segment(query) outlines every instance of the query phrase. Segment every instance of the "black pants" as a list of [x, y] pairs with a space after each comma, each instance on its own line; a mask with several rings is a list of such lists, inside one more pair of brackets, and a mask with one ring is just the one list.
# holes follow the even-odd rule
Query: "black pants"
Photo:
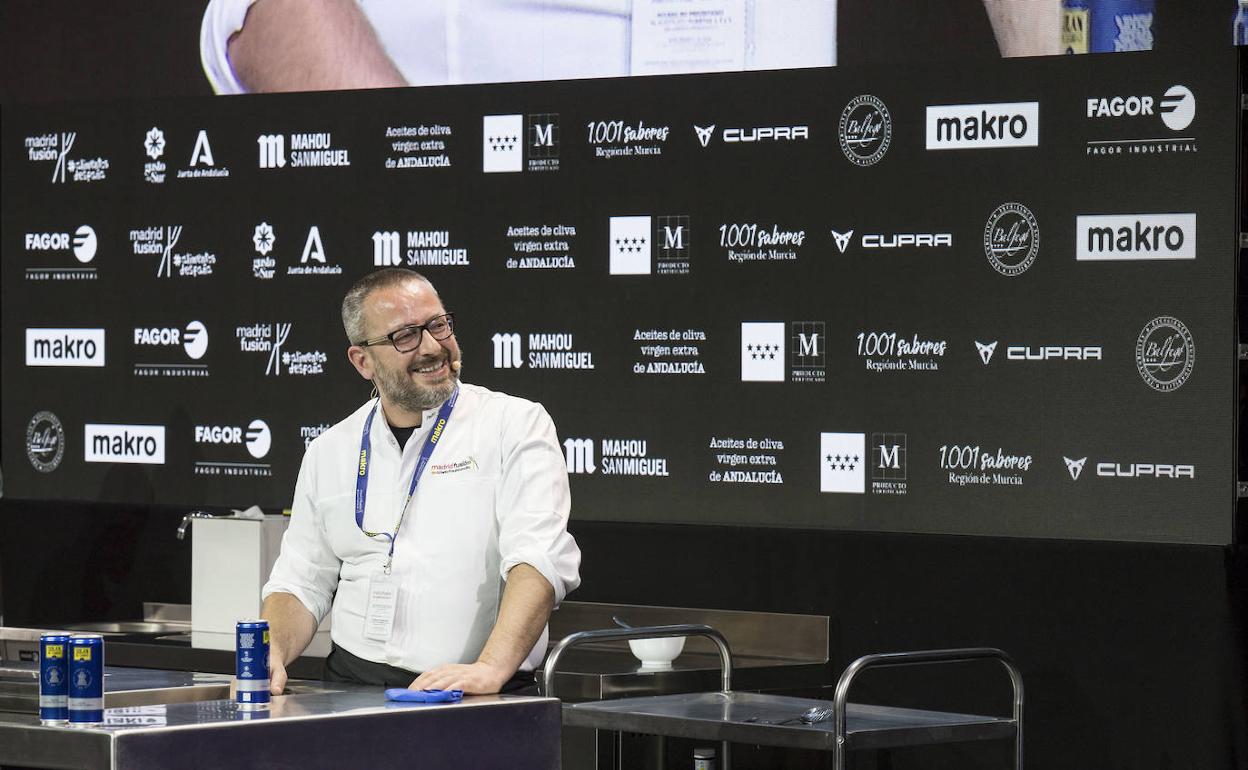
[[[325, 659], [323, 678], [329, 682], [345, 682], [391, 688], [408, 688], [420, 673], [385, 664], [372, 662], [356, 656], [333, 643], [329, 656]], [[501, 687], [500, 693], [518, 695], [537, 695], [538, 691], [533, 672], [519, 671]]]

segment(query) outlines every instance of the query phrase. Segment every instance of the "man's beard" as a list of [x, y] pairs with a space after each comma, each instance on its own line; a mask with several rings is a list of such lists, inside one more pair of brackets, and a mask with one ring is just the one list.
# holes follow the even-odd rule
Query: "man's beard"
[[413, 380], [408, 369], [399, 368], [392, 369], [379, 364], [375, 368], [374, 383], [380, 392], [393, 404], [409, 412], [420, 412], [438, 407], [449, 398], [457, 386], [459, 374], [453, 366], [449, 351], [443, 351], [442, 355], [415, 360], [411, 365], [412, 369], [425, 368], [445, 361], [448, 368], [448, 376], [442, 383], [427, 385]]

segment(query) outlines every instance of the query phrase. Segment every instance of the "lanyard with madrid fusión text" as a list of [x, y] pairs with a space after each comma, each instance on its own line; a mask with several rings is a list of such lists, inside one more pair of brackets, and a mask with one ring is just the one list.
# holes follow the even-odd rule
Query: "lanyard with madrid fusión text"
[[384, 537], [390, 542], [384, 569], [385, 574], [390, 574], [397, 535], [405, 517], [408, 505], [414, 495], [421, 476], [437, 444], [444, 432], [459, 395], [457, 387], [439, 410], [436, 421], [424, 443], [412, 477], [408, 493], [404, 501], [393, 532], [370, 532], [364, 528], [364, 515], [366, 502], [371, 449], [371, 425], [380, 405], [380, 400], [366, 419], [361, 441], [355, 499], [355, 519], [360, 530], [369, 538]]

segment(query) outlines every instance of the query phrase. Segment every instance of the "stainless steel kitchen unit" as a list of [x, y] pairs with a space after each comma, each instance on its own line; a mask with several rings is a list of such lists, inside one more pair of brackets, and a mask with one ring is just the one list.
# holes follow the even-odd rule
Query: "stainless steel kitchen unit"
[[381, 688], [305, 682], [297, 684], [295, 694], [276, 696], [269, 711], [239, 711], [229, 699], [108, 708], [103, 726], [96, 728], [45, 727], [34, 714], [0, 713], [0, 764], [34, 768], [137, 770], [175, 766], [190, 769], [298, 767], [302, 770], [351, 767], [392, 768], [503, 767], [525, 770], [554, 770], [560, 767], [560, 704], [553, 698], [471, 695], [458, 704], [402, 704], [385, 702]]

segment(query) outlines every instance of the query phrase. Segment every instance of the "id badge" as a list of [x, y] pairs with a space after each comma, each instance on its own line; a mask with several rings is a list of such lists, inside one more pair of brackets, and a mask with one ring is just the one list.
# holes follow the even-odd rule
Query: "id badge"
[[370, 578], [369, 586], [368, 601], [364, 617], [364, 638], [374, 641], [388, 642], [391, 637], [398, 596], [398, 586], [393, 577], [378, 572]]
[[633, 0], [631, 36], [631, 73], [635, 75], [707, 71], [744, 70], [746, 62], [746, 0]]

